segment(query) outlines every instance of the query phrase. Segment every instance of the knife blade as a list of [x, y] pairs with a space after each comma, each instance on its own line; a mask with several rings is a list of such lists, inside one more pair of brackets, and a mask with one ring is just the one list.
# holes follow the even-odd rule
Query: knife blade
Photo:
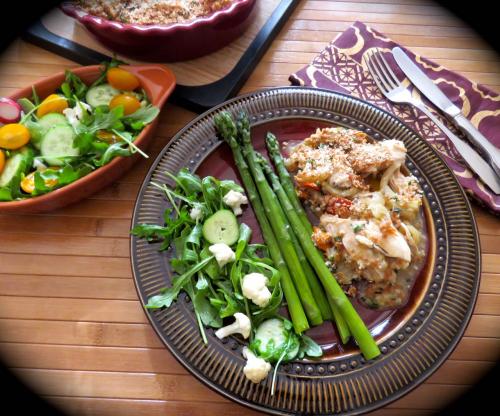
[[488, 161], [496, 173], [500, 178], [500, 151], [482, 135], [468, 119], [462, 114], [460, 110], [409, 57], [401, 48], [396, 47], [392, 49], [393, 57], [400, 68], [415, 86], [437, 107], [448, 116], [448, 118], [464, 132], [468, 138], [482, 150], [483, 155]]

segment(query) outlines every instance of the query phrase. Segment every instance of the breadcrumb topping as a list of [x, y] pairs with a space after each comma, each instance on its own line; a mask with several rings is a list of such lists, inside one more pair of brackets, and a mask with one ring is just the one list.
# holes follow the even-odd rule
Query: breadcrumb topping
[[[419, 214], [422, 203], [422, 191], [415, 176], [403, 174], [401, 170], [406, 159], [406, 146], [399, 140], [371, 141], [365, 133], [340, 127], [319, 129], [292, 149], [286, 163], [295, 180], [299, 197], [307, 202], [319, 218], [319, 226], [314, 228], [312, 238], [316, 245], [325, 254], [327, 266], [332, 269], [337, 280], [350, 295], [358, 294], [367, 305], [374, 308], [397, 307], [403, 304], [410, 288], [405, 280], [410, 275], [416, 273], [415, 265], [421, 261], [425, 242], [422, 218]], [[361, 287], [352, 286], [359, 282]]]
[[206, 16], [214, 12], [225, 8], [231, 4], [233, 0], [127, 0], [78, 0], [77, 3], [82, 9], [93, 15], [124, 23], [141, 24], [167, 24], [187, 22], [196, 18]]

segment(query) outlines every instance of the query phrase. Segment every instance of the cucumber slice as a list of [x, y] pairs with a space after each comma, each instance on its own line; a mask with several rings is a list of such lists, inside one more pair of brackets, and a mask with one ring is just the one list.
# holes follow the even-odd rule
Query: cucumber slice
[[281, 355], [289, 337], [293, 337], [289, 347], [290, 348], [283, 360], [283, 361], [287, 361], [291, 360], [297, 356], [300, 346], [297, 338], [294, 333], [289, 333], [285, 328], [282, 319], [272, 318], [261, 323], [256, 332], [254, 340], [255, 345], [260, 356], [273, 362], [278, 361]]
[[29, 125], [28, 124], [32, 138], [31, 143], [38, 149], [40, 149], [42, 139], [49, 129], [54, 126], [59, 124], [63, 124], [69, 125], [69, 123], [64, 115], [57, 113], [49, 113], [39, 119], [35, 128]]
[[212, 244], [223, 243], [229, 246], [233, 244], [238, 240], [239, 234], [239, 226], [235, 215], [230, 210], [218, 210], [204, 222], [202, 231], [205, 239]]
[[49, 113], [40, 118], [38, 122], [40, 124], [48, 131], [49, 128], [55, 125], [60, 124], [66, 124], [70, 125], [67, 119], [63, 114], [57, 113]]
[[103, 84], [98, 86], [90, 88], [87, 92], [86, 99], [87, 103], [93, 107], [97, 107], [103, 105], [109, 105], [112, 98], [121, 92], [108, 84]]
[[6, 161], [4, 168], [0, 176], [0, 188], [5, 187], [9, 187], [19, 181], [22, 173], [24, 173], [26, 166], [26, 161], [25, 156], [21, 153], [17, 153]]
[[67, 124], [58, 124], [51, 127], [41, 140], [40, 149], [41, 154], [44, 158], [46, 164], [51, 165], [60, 166], [64, 164], [64, 158], [78, 156], [80, 152], [78, 148], [73, 147], [73, 143], [76, 135], [72, 127]]

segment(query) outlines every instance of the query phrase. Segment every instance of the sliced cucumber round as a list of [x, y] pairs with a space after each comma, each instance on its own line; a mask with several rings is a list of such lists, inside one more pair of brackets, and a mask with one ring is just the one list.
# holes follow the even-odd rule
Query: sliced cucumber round
[[26, 160], [25, 156], [21, 153], [17, 153], [6, 161], [4, 168], [0, 176], [0, 188], [5, 187], [10, 187], [14, 183], [20, 179], [22, 173], [24, 173], [26, 166]]
[[[255, 334], [254, 343], [260, 356], [273, 362], [278, 361], [288, 343], [288, 350], [283, 360], [288, 361], [296, 357], [298, 353], [300, 345], [296, 336], [292, 333], [286, 330], [282, 319], [272, 318], [261, 323], [257, 329]], [[291, 338], [289, 343], [290, 336]]]
[[205, 220], [202, 231], [205, 239], [212, 244], [223, 243], [229, 246], [233, 244], [238, 240], [239, 234], [239, 226], [235, 215], [230, 210], [219, 210]]
[[108, 84], [101, 84], [103, 85], [96, 86], [91, 88], [87, 91], [86, 98], [87, 103], [93, 107], [97, 107], [103, 105], [109, 105], [112, 98], [121, 92]]
[[74, 147], [73, 144], [76, 134], [71, 126], [67, 124], [58, 124], [51, 127], [41, 140], [40, 149], [41, 154], [44, 158], [46, 164], [51, 165], [60, 166], [64, 164], [64, 159], [67, 157], [74, 157], [79, 155], [79, 149]]
[[69, 123], [64, 115], [57, 113], [50, 113], [38, 119], [38, 124], [36, 132], [32, 132], [32, 138], [31, 143], [39, 150], [41, 145], [41, 140], [51, 127], [58, 125], [64, 124], [69, 125]]

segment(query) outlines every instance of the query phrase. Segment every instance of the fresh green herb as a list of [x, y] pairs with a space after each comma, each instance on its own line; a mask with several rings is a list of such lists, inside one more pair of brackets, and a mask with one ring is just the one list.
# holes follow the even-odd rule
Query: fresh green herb
[[122, 121], [128, 125], [134, 130], [140, 130], [146, 125], [150, 123], [157, 117], [159, 113], [159, 109], [149, 104], [145, 107], [142, 107], [138, 110], [130, 115], [123, 118]]
[[313, 358], [321, 357], [323, 354], [321, 347], [312, 339], [306, 335], [302, 335], [300, 339], [300, 346], [299, 351], [297, 357], [301, 359], [306, 356]]
[[[154, 187], [161, 191], [169, 202], [171, 206], [165, 211], [163, 224], [140, 224], [133, 228], [131, 233], [136, 236], [160, 244], [159, 251], [172, 247], [176, 256], [169, 263], [174, 274], [172, 285], [149, 299], [146, 308], [153, 309], [170, 306], [177, 298], [181, 291], [186, 292], [193, 304], [202, 339], [206, 342], [205, 326], [221, 328], [223, 319], [233, 316], [237, 312], [246, 314], [254, 326], [275, 315], [282, 303], [283, 296], [280, 284], [280, 275], [267, 257], [258, 257], [257, 252], [263, 249], [262, 245], [249, 244], [251, 233], [250, 228], [244, 224], [239, 224], [238, 239], [231, 247], [235, 254], [235, 261], [221, 268], [208, 248], [212, 246], [203, 235], [203, 221], [221, 210], [227, 210], [222, 198], [231, 190], [242, 191], [241, 187], [232, 181], [218, 179], [210, 176], [202, 179], [191, 173], [187, 169], [183, 169], [176, 175], [165, 173], [174, 185], [152, 183]], [[267, 276], [271, 297], [266, 307], [261, 308], [250, 302], [243, 296], [241, 286], [243, 277], [250, 273], [261, 273]], [[192, 209], [198, 209], [202, 216], [202, 220], [190, 218]]]
[[37, 107], [40, 103], [40, 100], [38, 95], [34, 86], [32, 86], [32, 96], [31, 100]]
[[360, 223], [353, 225], [353, 227], [352, 227], [354, 232], [357, 233], [362, 230], [365, 226], [365, 224], [363, 223]]
[[70, 107], [74, 107], [77, 103], [77, 100], [82, 100], [85, 96], [88, 89], [87, 85], [76, 75], [72, 72], [66, 69], [65, 74], [65, 81], [61, 85], [60, 89], [63, 94], [68, 101]]

